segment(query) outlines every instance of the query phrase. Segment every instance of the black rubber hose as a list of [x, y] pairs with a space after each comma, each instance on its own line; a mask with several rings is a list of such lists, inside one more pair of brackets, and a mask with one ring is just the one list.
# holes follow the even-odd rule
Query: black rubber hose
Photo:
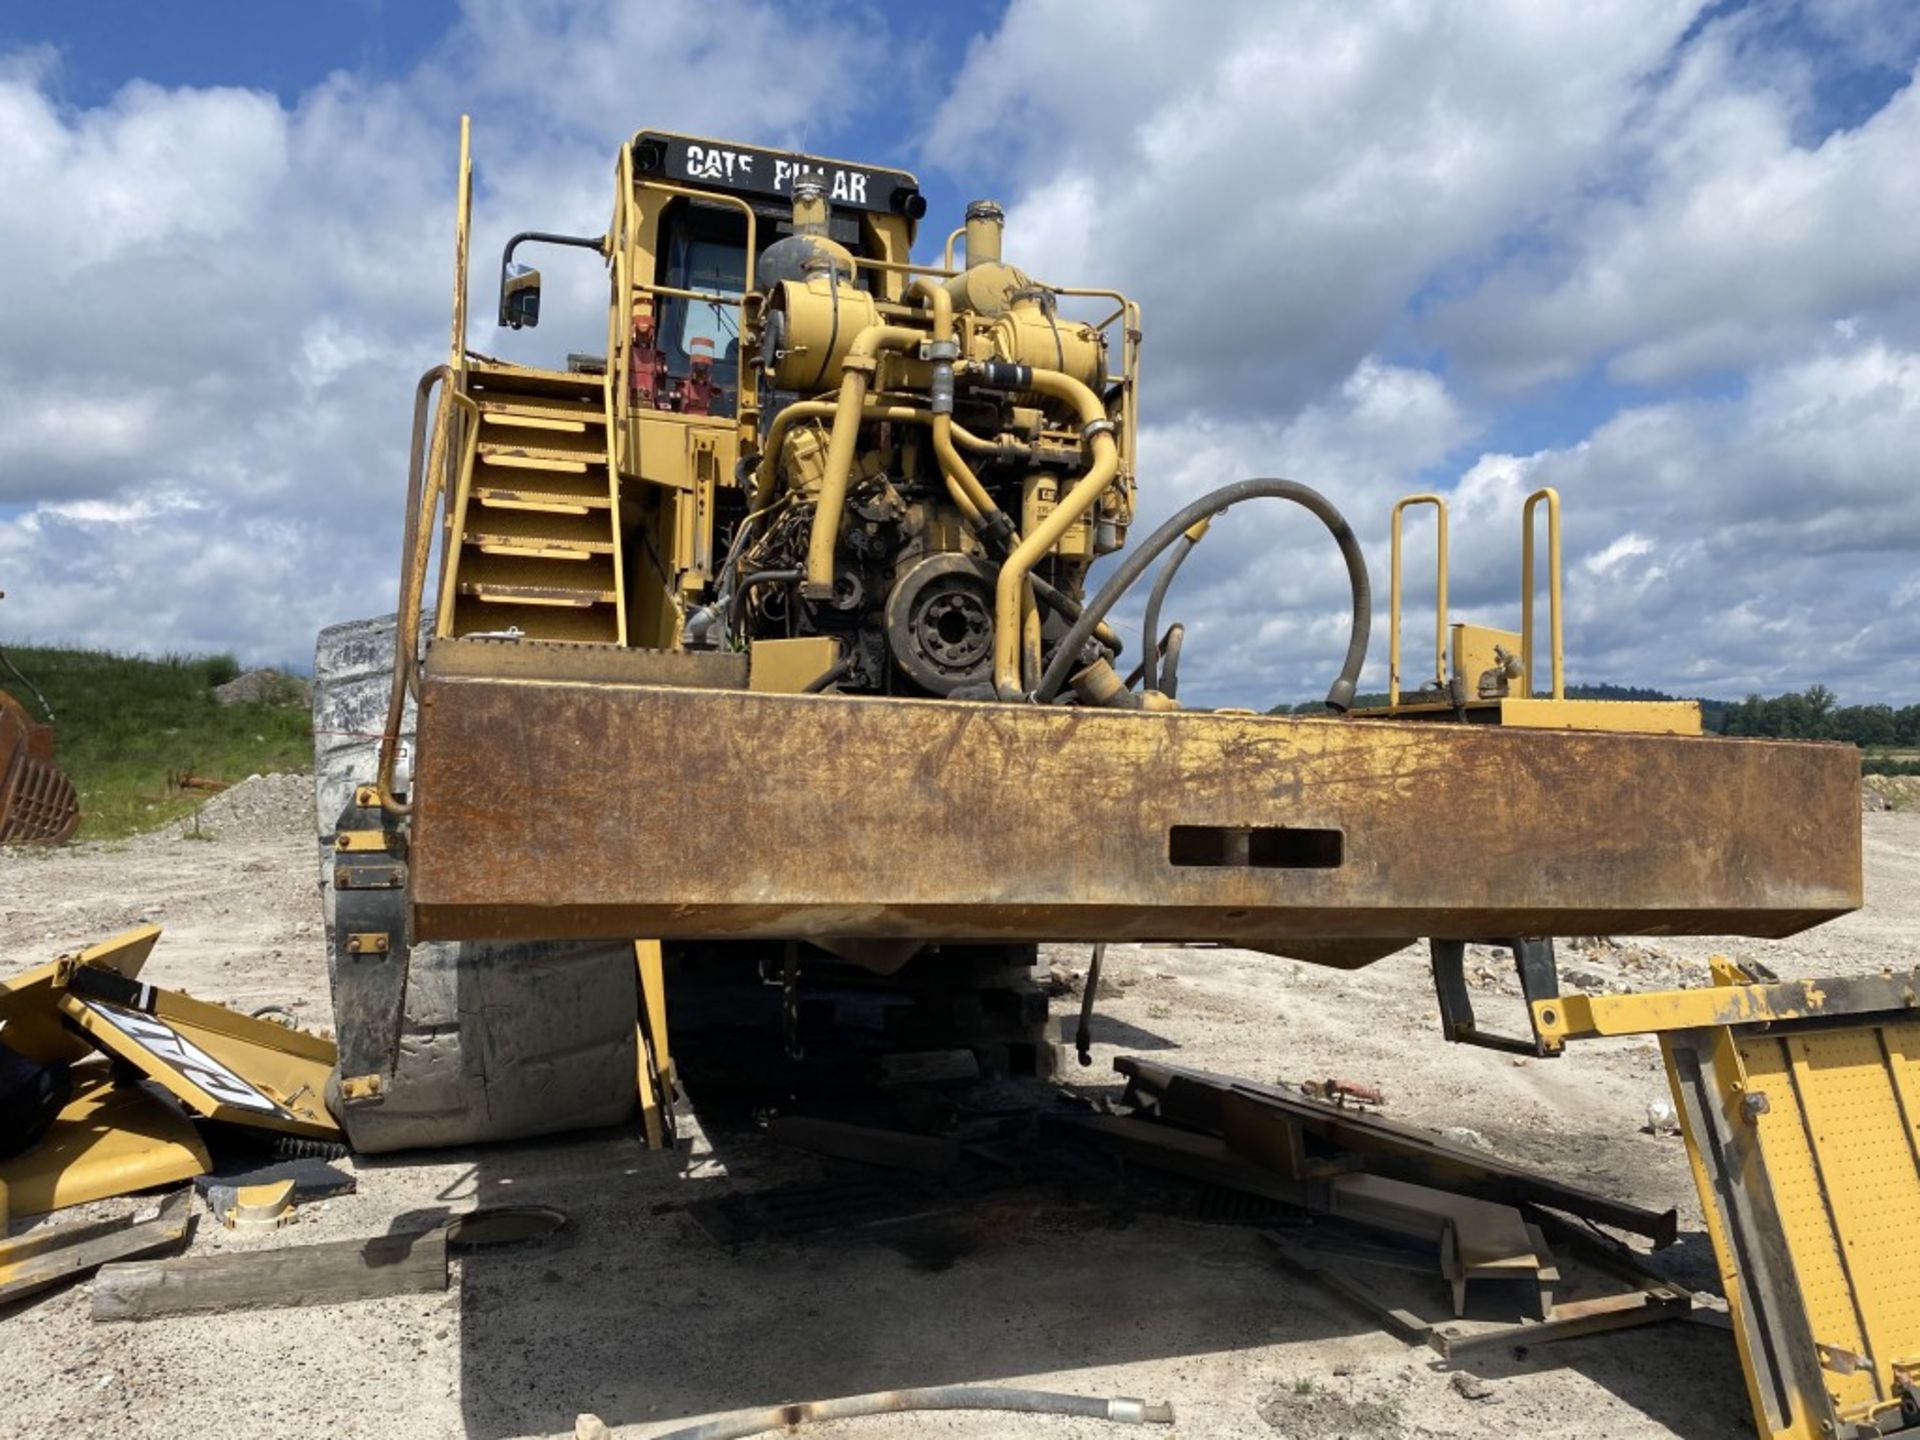
[[1162, 552], [1198, 522], [1211, 517], [1244, 500], [1263, 498], [1287, 499], [1306, 508], [1327, 526], [1346, 560], [1352, 596], [1353, 624], [1344, 664], [1326, 699], [1329, 710], [1344, 714], [1351, 706], [1366, 653], [1371, 623], [1370, 585], [1361, 546], [1341, 514], [1322, 494], [1303, 484], [1282, 478], [1257, 478], [1226, 485], [1188, 504], [1162, 524], [1140, 548], [1128, 554], [1060, 644], [1031, 698], [1044, 704], [1052, 701], [1081, 662], [1081, 653], [1096, 626]]
[[[1038, 601], [1060, 615], [1070, 623], [1078, 619], [1083, 607], [1079, 600], [1036, 575], [1029, 572], [1028, 580]], [[1119, 648], [1114, 651], [1116, 658], [1122, 652]]]
[[[1148, 642], [1160, 634], [1159, 619], [1165, 596], [1180, 567], [1197, 543], [1195, 537], [1184, 533], [1158, 574], [1151, 589], [1143, 624], [1143, 635]], [[1156, 673], [1157, 646], [1150, 644], [1142, 662], [1142, 686], [1145, 691], [1158, 688]]]
[[1075, 1038], [1078, 1063], [1083, 1067], [1091, 1066], [1091, 1028], [1096, 996], [1107, 943], [1099, 942], [1093, 946], [1089, 967], [1084, 979], [1082, 1000]]
[[729, 607], [728, 626], [729, 633], [737, 629], [744, 614], [747, 599], [752, 590], [766, 584], [791, 583], [804, 579], [806, 572], [802, 569], [766, 570], [752, 573], [738, 580], [732, 595]]
[[1159, 690], [1169, 699], [1177, 698], [1178, 678], [1178, 668], [1184, 640], [1184, 625], [1177, 622], [1169, 627], [1163, 649], [1164, 653], [1159, 679]]
[[[1159, 657], [1162, 667], [1162, 679], [1164, 683], [1164, 669], [1168, 643], [1173, 631], [1178, 630], [1184, 633], [1184, 627], [1176, 622], [1154, 648], [1154, 653]], [[1143, 679], [1144, 661], [1134, 666], [1125, 678], [1123, 684], [1126, 689], [1131, 690], [1140, 685]]]
[[826, 691], [829, 687], [846, 678], [852, 673], [853, 665], [851, 658], [842, 658], [827, 670], [807, 683], [802, 690], [802, 694], [818, 694]]

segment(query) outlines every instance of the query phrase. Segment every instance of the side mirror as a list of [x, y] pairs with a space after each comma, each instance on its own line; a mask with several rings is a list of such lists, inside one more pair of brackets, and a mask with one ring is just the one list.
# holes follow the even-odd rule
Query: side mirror
[[541, 277], [538, 269], [510, 263], [503, 268], [500, 297], [499, 325], [515, 329], [536, 327], [539, 319]]

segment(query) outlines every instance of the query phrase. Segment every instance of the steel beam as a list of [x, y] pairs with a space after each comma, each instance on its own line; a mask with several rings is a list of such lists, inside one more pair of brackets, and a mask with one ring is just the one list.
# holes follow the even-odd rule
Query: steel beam
[[1861, 904], [1858, 758], [1850, 746], [1201, 712], [1133, 713], [1070, 708], [592, 684], [540, 684], [429, 675], [421, 691], [409, 893], [416, 938], [710, 937], [1213, 941], [1270, 945], [1303, 938], [1702, 933], [1786, 936]]

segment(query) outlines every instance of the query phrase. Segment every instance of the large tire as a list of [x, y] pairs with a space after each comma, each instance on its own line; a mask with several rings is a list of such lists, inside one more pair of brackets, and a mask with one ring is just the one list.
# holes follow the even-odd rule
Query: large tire
[[[461, 943], [414, 944], [407, 953], [408, 979], [398, 1061], [378, 1104], [344, 1107], [328, 1096], [356, 1151], [375, 1152], [504, 1140], [623, 1122], [635, 1109], [637, 984], [630, 943]], [[332, 626], [317, 637], [313, 690], [316, 814], [330, 957], [334, 953], [331, 875], [335, 825], [357, 786], [374, 779], [379, 733], [384, 725], [394, 656], [395, 617]]]

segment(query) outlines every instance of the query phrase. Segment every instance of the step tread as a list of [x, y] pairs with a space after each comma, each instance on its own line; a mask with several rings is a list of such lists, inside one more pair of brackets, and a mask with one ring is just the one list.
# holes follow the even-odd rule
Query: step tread
[[558, 396], [603, 395], [606, 376], [581, 374], [535, 367], [525, 367], [497, 361], [469, 361], [468, 383], [476, 399], [486, 398], [497, 399], [512, 399], [524, 396], [537, 399]]
[[453, 632], [456, 636], [519, 627], [528, 638], [547, 642], [605, 644], [616, 642], [618, 632], [617, 611], [613, 605], [573, 606], [545, 606], [507, 599], [486, 602], [470, 595], [456, 598]]
[[603, 594], [611, 601], [613, 593], [613, 568], [610, 556], [597, 556], [584, 559], [553, 560], [529, 556], [505, 556], [484, 552], [473, 552], [463, 558], [457, 578], [462, 590], [469, 584], [493, 587], [527, 586], [535, 589]]
[[472, 499], [488, 509], [567, 515], [579, 515], [611, 509], [611, 503], [607, 496], [549, 492], [499, 486], [475, 486]]
[[516, 421], [544, 421], [604, 427], [606, 417], [603, 405], [597, 397], [575, 401], [556, 397], [536, 397], [521, 395], [505, 395], [482, 391], [473, 397], [484, 419], [490, 423], [510, 425]]
[[462, 595], [488, 602], [555, 605], [585, 608], [598, 604], [611, 605], [616, 597], [613, 589], [591, 590], [521, 583], [505, 583], [486, 581], [461, 581], [459, 591]]
[[522, 468], [556, 470], [579, 474], [591, 467], [604, 468], [604, 451], [597, 446], [591, 450], [571, 450], [556, 446], [536, 446], [514, 441], [487, 440], [484, 433], [477, 447], [477, 458], [484, 464], [518, 469]]
[[614, 547], [610, 516], [585, 516], [518, 510], [504, 510], [480, 507], [477, 514], [472, 508], [467, 514], [462, 539], [467, 544], [500, 543], [530, 543], [548, 547], [571, 548], [594, 553], [611, 553]]

